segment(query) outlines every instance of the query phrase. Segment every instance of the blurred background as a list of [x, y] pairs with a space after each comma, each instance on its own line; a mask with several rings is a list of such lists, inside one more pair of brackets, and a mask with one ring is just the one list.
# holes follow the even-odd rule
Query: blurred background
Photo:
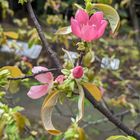
[[[138, 131], [140, 131], [140, 0], [93, 0], [93, 2], [112, 5], [118, 12], [121, 19], [121, 23], [119, 31], [114, 35], [112, 35], [109, 25], [102, 39], [92, 42], [94, 52], [92, 64], [88, 65], [85, 62], [84, 66], [91, 67], [88, 74], [93, 76], [94, 81], [101, 86], [102, 91], [104, 95], [102, 105], [109, 110], [125, 123], [128, 127], [133, 128]], [[17, 66], [26, 74], [31, 74], [31, 68], [36, 65], [46, 66], [48, 68], [54, 68], [56, 67], [43, 47], [37, 33], [32, 21], [29, 16], [27, 11], [26, 4], [19, 4], [17, 0], [0, 0], [0, 68], [6, 65], [13, 66]], [[26, 94], [32, 85], [36, 84], [36, 81], [32, 79], [26, 79], [22, 81], [15, 81], [11, 82], [7, 90], [0, 85], [1, 92], [0, 93], [0, 101], [1, 105], [0, 114], [1, 115], [1, 110], [7, 111], [8, 116], [10, 117], [10, 108], [13, 108], [17, 106], [21, 106], [25, 109], [21, 112], [27, 117], [18, 122], [23, 125], [22, 132], [19, 132], [19, 136], [14, 136], [17, 129], [14, 123], [9, 123], [7, 125], [0, 125], [0, 139], [5, 140], [62, 140], [63, 136], [56, 137], [48, 134], [43, 128], [40, 116], [40, 111], [43, 100], [43, 98], [36, 100], [29, 99]], [[32, 5], [37, 18], [42, 27], [49, 45], [60, 57], [62, 63], [65, 62], [64, 54], [60, 48], [64, 48], [74, 53], [77, 47], [75, 43], [79, 40], [71, 34], [62, 36], [54, 34], [59, 28], [70, 25], [70, 18], [75, 15], [77, 8], [74, 4], [77, 3], [83, 7], [84, 7], [84, 0], [33, 0]], [[88, 140], [104, 140], [112, 135], [121, 135], [125, 134], [111, 123], [86, 100], [85, 103], [85, 114], [83, 119], [80, 124], [80, 127], [84, 128]], [[53, 113], [53, 120], [55, 125], [64, 131], [67, 129], [71, 121], [71, 117], [75, 117], [77, 110], [77, 97], [65, 100], [64, 105], [58, 104]], [[2, 76], [0, 76], [1, 84], [5, 82]], [[109, 67], [110, 59], [113, 66]], [[3, 104], [9, 105], [6, 108]], [[0, 117], [0, 122], [4, 122], [3, 121]], [[104, 62], [104, 66], [100, 64]], [[2, 130], [5, 126], [6, 130]], [[15, 110], [18, 111], [17, 107]]]

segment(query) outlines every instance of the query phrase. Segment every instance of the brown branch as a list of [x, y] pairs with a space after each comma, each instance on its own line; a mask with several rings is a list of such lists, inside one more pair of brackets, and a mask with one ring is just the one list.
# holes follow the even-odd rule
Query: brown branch
[[140, 133], [138, 133], [138, 132], [134, 130], [129, 128], [124, 124], [117, 118], [114, 116], [113, 115], [110, 111], [106, 109], [102, 106], [101, 106], [99, 102], [97, 102], [89, 92], [85, 89], [84, 88], [85, 94], [85, 96], [96, 109], [101, 112], [104, 116], [108, 118], [108, 120], [114, 124], [120, 129], [122, 130], [127, 134], [134, 137], [139, 140], [140, 138]]
[[32, 19], [33, 23], [34, 23], [35, 27], [37, 30], [39, 36], [44, 47], [46, 48], [47, 52], [54, 61], [54, 63], [55, 63], [57, 67], [61, 68], [61, 64], [58, 58], [57, 57], [56, 53], [50, 48], [48, 43], [46, 39], [42, 29], [36, 17], [32, 8], [30, 0], [28, 0], [27, 5], [27, 9], [31, 19]]
[[[129, 129], [126, 125], [125, 125], [118, 119], [114, 116], [113, 115], [111, 112], [106, 109], [95, 100], [91, 94], [87, 91], [85, 91], [85, 95], [86, 97], [95, 108], [107, 117], [110, 122], [111, 122], [123, 131], [128, 135], [132, 136], [139, 140], [140, 138], [140, 133], [137, 132], [137, 131]], [[60, 68], [62, 67], [60, 62], [58, 58], [56, 57], [56, 53], [49, 47], [43, 32], [41, 27], [37, 20], [31, 5], [30, 0], [28, 0], [27, 7], [29, 13], [31, 18], [32, 19], [37, 30], [40, 38], [48, 53], [51, 57], [59, 69]]]
[[37, 73], [35, 73], [31, 75], [26, 75], [22, 77], [10, 78], [7, 79], [9, 80], [21, 80], [29, 78], [33, 78], [38, 75], [41, 74], [49, 72], [61, 70], [58, 68], [53, 68], [51, 69], [50, 69], [46, 71], [40, 71]]

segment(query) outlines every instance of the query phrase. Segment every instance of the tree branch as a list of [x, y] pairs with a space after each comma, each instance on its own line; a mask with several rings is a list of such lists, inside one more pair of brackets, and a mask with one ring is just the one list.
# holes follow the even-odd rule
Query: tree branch
[[58, 58], [57, 57], [56, 53], [50, 48], [48, 43], [46, 39], [42, 29], [36, 17], [32, 8], [30, 0], [28, 0], [27, 5], [27, 9], [31, 19], [32, 19], [33, 23], [34, 23], [35, 27], [37, 30], [39, 36], [44, 47], [46, 48], [47, 52], [54, 61], [54, 62], [58, 68], [61, 68], [61, 64]]
[[140, 133], [137, 132], [137, 131], [130, 129], [117, 118], [114, 116], [113, 115], [110, 111], [106, 109], [102, 106], [98, 103], [100, 102], [97, 102], [89, 92], [85, 89], [84, 88], [85, 94], [85, 96], [96, 109], [101, 112], [104, 116], [108, 118], [108, 120], [118, 127], [118, 128], [122, 130], [127, 134], [134, 137], [139, 140], [140, 140]]
[[[104, 115], [106, 116], [104, 117], [107, 117], [109, 121], [110, 121], [119, 128], [123, 131], [128, 135], [132, 136], [139, 140], [140, 140], [140, 133], [137, 132], [137, 131], [129, 129], [126, 125], [125, 125], [118, 119], [114, 116], [113, 115], [111, 112], [106, 109], [96, 101], [93, 97], [89, 92], [85, 90], [85, 96], [94, 107]], [[40, 38], [47, 51], [50, 56], [51, 54], [51, 57], [59, 69], [60, 68], [62, 67], [60, 62], [56, 55], [56, 53], [49, 47], [43, 32], [41, 27], [36, 18], [30, 2], [30, 0], [28, 0], [27, 7], [29, 13], [31, 18], [32, 19], [37, 30]]]
[[40, 71], [37, 73], [35, 73], [31, 75], [26, 75], [22, 77], [10, 78], [7, 79], [9, 80], [21, 80], [29, 78], [33, 78], [38, 75], [41, 74], [43, 74], [49, 72], [61, 70], [58, 68], [53, 68], [51, 69], [50, 69], [46, 71]]

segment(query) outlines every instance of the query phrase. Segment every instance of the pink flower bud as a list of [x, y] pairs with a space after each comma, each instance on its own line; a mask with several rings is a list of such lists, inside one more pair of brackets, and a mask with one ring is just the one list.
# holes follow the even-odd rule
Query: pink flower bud
[[56, 82], [60, 84], [62, 84], [65, 78], [65, 76], [64, 75], [60, 75], [55, 79], [55, 83]]
[[73, 69], [72, 73], [74, 78], [78, 78], [77, 79], [82, 77], [84, 72], [83, 73], [83, 68], [81, 66], [77, 66]]

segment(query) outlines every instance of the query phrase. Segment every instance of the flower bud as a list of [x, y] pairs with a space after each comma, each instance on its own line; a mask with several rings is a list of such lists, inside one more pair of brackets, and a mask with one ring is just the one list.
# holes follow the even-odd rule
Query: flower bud
[[72, 73], [74, 78], [78, 78], [77, 79], [82, 77], [84, 72], [83, 73], [83, 68], [81, 66], [77, 66], [73, 69]]

